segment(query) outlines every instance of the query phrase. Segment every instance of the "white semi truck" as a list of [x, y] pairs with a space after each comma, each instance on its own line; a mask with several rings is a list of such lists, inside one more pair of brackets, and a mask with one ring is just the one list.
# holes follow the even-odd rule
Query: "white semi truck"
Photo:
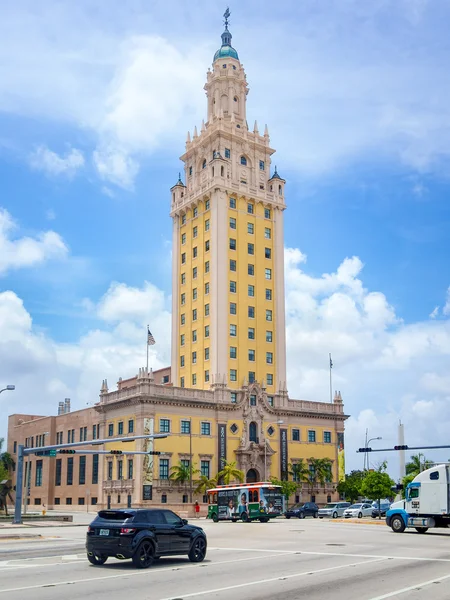
[[407, 485], [405, 492], [405, 499], [392, 504], [386, 514], [386, 523], [397, 533], [401, 533], [407, 528], [414, 528], [420, 533], [424, 533], [430, 528], [435, 527], [444, 528], [450, 526], [450, 465], [442, 464], [425, 470], [417, 475], [412, 482]]

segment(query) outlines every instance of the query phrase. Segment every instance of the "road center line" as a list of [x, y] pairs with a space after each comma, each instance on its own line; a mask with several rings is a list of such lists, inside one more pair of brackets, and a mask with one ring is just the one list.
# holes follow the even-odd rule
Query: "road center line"
[[440, 582], [450, 578], [450, 575], [440, 577], [436, 578], [423, 582], [418, 583], [409, 587], [400, 589], [383, 595], [371, 598], [370, 600], [383, 600], [394, 597], [398, 595], [412, 591], [422, 587], [430, 585], [434, 583]]
[[[243, 588], [256, 585], [261, 585], [278, 581], [296, 578], [308, 575], [312, 575], [335, 570], [378, 562], [381, 562], [385, 560], [384, 558], [378, 558], [373, 560], [361, 561], [344, 565], [335, 566], [321, 569], [305, 571], [301, 573], [296, 573], [291, 575], [279, 576], [263, 580], [259, 579], [254, 581], [218, 588], [186, 594], [185, 593], [178, 595], [183, 597], [183, 599], [206, 595]], [[173, 596], [161, 600], [173, 600], [178, 596]]]

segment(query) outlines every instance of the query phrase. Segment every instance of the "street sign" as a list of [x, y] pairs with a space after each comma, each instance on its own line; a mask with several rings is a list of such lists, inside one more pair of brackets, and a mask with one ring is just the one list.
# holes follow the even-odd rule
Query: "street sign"
[[55, 457], [56, 455], [56, 449], [51, 449], [53, 450], [48, 450], [38, 451], [34, 452], [35, 456], [46, 456]]

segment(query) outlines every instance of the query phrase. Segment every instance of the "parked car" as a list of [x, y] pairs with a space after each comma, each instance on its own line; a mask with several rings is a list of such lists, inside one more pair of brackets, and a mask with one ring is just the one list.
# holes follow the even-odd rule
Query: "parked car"
[[[380, 510], [378, 506], [378, 503], [373, 503], [372, 508], [372, 518], [376, 518], [380, 516]], [[383, 503], [382, 501], [381, 506], [381, 516], [385, 518], [387, 510], [389, 510], [390, 506], [391, 503]]]
[[117, 510], [101, 510], [88, 528], [86, 542], [87, 558], [92, 565], [103, 565], [109, 557], [115, 557], [119, 559], [131, 559], [134, 565], [139, 568], [149, 568], [155, 560], [163, 556], [181, 555], [186, 554], [191, 562], [200, 562], [205, 559], [207, 548], [207, 539], [205, 533], [200, 527], [188, 524], [187, 520], [181, 518], [172, 511], [163, 509], [121, 509]]
[[361, 518], [364, 516], [371, 516], [372, 512], [372, 505], [368, 503], [356, 503], [345, 509], [344, 514], [344, 518], [356, 517]]
[[284, 513], [286, 518], [288, 519], [292, 517], [295, 517], [303, 519], [307, 516], [312, 516], [315, 518], [317, 518], [319, 511], [317, 504], [311, 502], [307, 502], [303, 504], [296, 504], [291, 507]]
[[334, 503], [330, 503], [326, 504], [323, 508], [320, 508], [318, 514], [319, 518], [335, 518], [342, 517], [346, 508], [350, 507], [350, 502], [336, 502]]

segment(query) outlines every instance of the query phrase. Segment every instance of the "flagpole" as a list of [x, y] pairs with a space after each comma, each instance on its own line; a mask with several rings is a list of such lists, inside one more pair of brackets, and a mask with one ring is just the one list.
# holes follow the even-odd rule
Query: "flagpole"
[[332, 364], [331, 352], [329, 355], [329, 362], [330, 380], [330, 402], [331, 404], [333, 400], [332, 397], [332, 370], [333, 362]]
[[[148, 373], [149, 357], [149, 346], [148, 333], [147, 333], [147, 337], [146, 354], [146, 369]], [[147, 325], [147, 332], [149, 331], [149, 325]]]

